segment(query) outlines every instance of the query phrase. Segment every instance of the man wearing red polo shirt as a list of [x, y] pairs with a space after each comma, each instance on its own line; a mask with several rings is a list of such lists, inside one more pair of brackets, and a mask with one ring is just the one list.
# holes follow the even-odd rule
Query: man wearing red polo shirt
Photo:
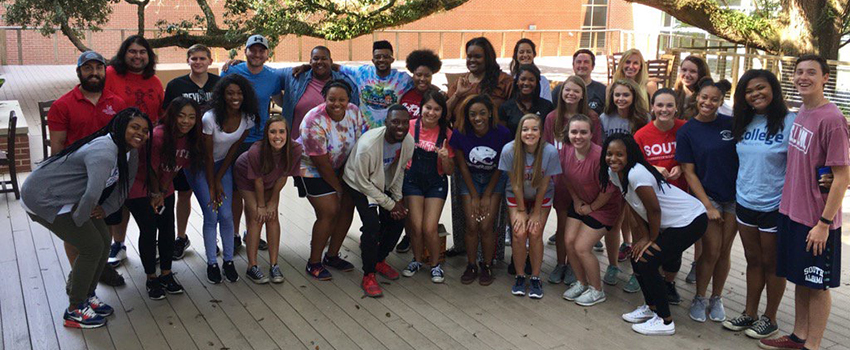
[[[109, 123], [116, 113], [127, 107], [124, 100], [109, 91], [104, 89], [106, 78], [104, 57], [93, 51], [86, 51], [79, 56], [76, 70], [80, 83], [70, 91], [62, 96], [53, 103], [48, 114], [48, 124], [50, 139], [50, 147], [52, 154], [57, 154], [74, 142], [100, 129]], [[101, 276], [101, 281], [111, 285], [124, 285], [123, 279], [113, 268], [107, 268]], [[66, 243], [66, 254], [70, 263], [73, 264], [79, 254], [76, 248]]]

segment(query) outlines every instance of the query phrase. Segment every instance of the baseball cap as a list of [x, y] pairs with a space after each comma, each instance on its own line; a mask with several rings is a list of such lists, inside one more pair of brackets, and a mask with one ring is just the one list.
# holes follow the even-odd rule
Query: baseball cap
[[84, 51], [79, 57], [77, 63], [77, 67], [80, 67], [89, 61], [97, 61], [105, 65], [106, 62], [102, 55], [94, 51]]
[[246, 48], [248, 48], [253, 45], [258, 44], [262, 45], [263, 46], [267, 49], [269, 49], [269, 45], [267, 39], [263, 36], [259, 34], [256, 34], [249, 37], [246, 43]]

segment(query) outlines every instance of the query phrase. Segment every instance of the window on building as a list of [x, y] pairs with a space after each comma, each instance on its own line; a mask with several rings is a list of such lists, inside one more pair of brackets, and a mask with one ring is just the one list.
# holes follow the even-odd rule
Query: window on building
[[587, 48], [593, 50], [603, 49], [606, 44], [606, 36], [604, 30], [606, 29], [607, 19], [608, 0], [586, 0], [586, 3], [582, 5], [584, 12], [584, 20], [581, 28], [583, 31], [579, 44], [581, 48]]

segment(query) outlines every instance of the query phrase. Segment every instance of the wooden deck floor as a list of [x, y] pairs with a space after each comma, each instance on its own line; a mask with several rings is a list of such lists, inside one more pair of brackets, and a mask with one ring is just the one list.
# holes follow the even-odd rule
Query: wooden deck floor
[[[688, 301], [672, 308], [678, 330], [674, 337], [644, 337], [634, 333], [619, 317], [641, 303], [641, 295], [621, 292], [626, 276], [622, 274], [619, 287], [606, 287], [608, 301], [591, 308], [582, 308], [560, 298], [564, 285], [546, 285], [543, 300], [514, 297], [508, 293], [512, 280], [501, 263], [495, 270], [497, 281], [489, 287], [459, 284], [465, 258], [450, 259], [445, 266], [447, 281], [442, 285], [431, 284], [426, 272], [396, 281], [381, 281], [385, 296], [380, 299], [365, 298], [359, 287], [360, 271], [334, 273], [334, 280], [320, 283], [302, 273], [309, 253], [309, 232], [315, 216], [306, 201], [298, 198], [290, 184], [283, 191], [280, 211], [284, 230], [279, 259], [287, 282], [277, 285], [256, 285], [243, 278], [237, 283], [211, 285], [206, 282], [199, 207], [195, 202], [188, 232], [193, 244], [184, 259], [174, 263], [173, 268], [187, 292], [158, 302], [147, 299], [137, 245], [138, 231], [131, 219], [127, 242], [129, 258], [119, 269], [128, 282], [121, 288], [98, 287], [98, 295], [117, 309], [106, 328], [83, 331], [63, 328], [60, 316], [68, 301], [63, 289], [69, 269], [61, 241], [43, 227], [31, 221], [11, 194], [0, 198], [0, 256], [0, 349], [384, 349], [756, 349], [756, 342], [739, 333], [726, 331], [716, 322], [696, 323], [687, 318]], [[0, 89], [0, 99], [19, 99], [29, 122], [34, 153], [41, 148], [36, 101], [56, 98], [75, 84], [73, 69], [66, 66], [0, 67], [0, 73], [7, 75], [7, 85]], [[842, 277], [844, 287], [833, 291], [833, 307], [822, 348], [850, 350], [850, 260], [845, 253]], [[735, 241], [732, 268], [724, 296], [728, 316], [742, 312], [745, 292], [745, 265], [740, 240]], [[360, 267], [359, 222], [356, 216], [341, 255]], [[793, 287], [789, 285], [778, 315], [781, 332], [789, 332], [793, 325]], [[394, 253], [387, 260], [401, 270], [412, 256]], [[679, 280], [678, 289], [686, 301], [693, 296], [694, 286], [683, 283], [684, 272]], [[547, 246], [543, 272], [552, 270], [555, 260], [553, 246]], [[247, 262], [243, 248], [236, 257], [237, 270], [244, 275]], [[261, 251], [259, 264], [267, 269], [268, 256]], [[850, 231], [844, 231], [845, 250], [850, 249]], [[554, 231], [554, 214], [548, 223], [546, 237]], [[450, 209], [447, 205], [441, 222], [450, 223]], [[693, 254], [687, 252], [682, 269], [686, 270]], [[599, 253], [601, 268], [607, 268], [605, 256]], [[850, 203], [845, 197], [845, 209]]]

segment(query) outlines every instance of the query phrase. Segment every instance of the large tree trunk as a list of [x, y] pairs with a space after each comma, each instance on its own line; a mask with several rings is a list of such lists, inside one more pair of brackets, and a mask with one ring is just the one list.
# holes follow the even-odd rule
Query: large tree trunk
[[702, 29], [712, 34], [730, 41], [766, 51], [773, 54], [792, 55], [799, 55], [803, 53], [817, 53], [828, 59], [837, 59], [841, 41], [844, 20], [847, 16], [850, 0], [781, 0], [781, 11], [775, 19], [758, 19], [738, 11], [725, 9], [719, 6], [717, 0], [627, 0], [625, 1], [646, 5], [663, 11], [684, 22]]

